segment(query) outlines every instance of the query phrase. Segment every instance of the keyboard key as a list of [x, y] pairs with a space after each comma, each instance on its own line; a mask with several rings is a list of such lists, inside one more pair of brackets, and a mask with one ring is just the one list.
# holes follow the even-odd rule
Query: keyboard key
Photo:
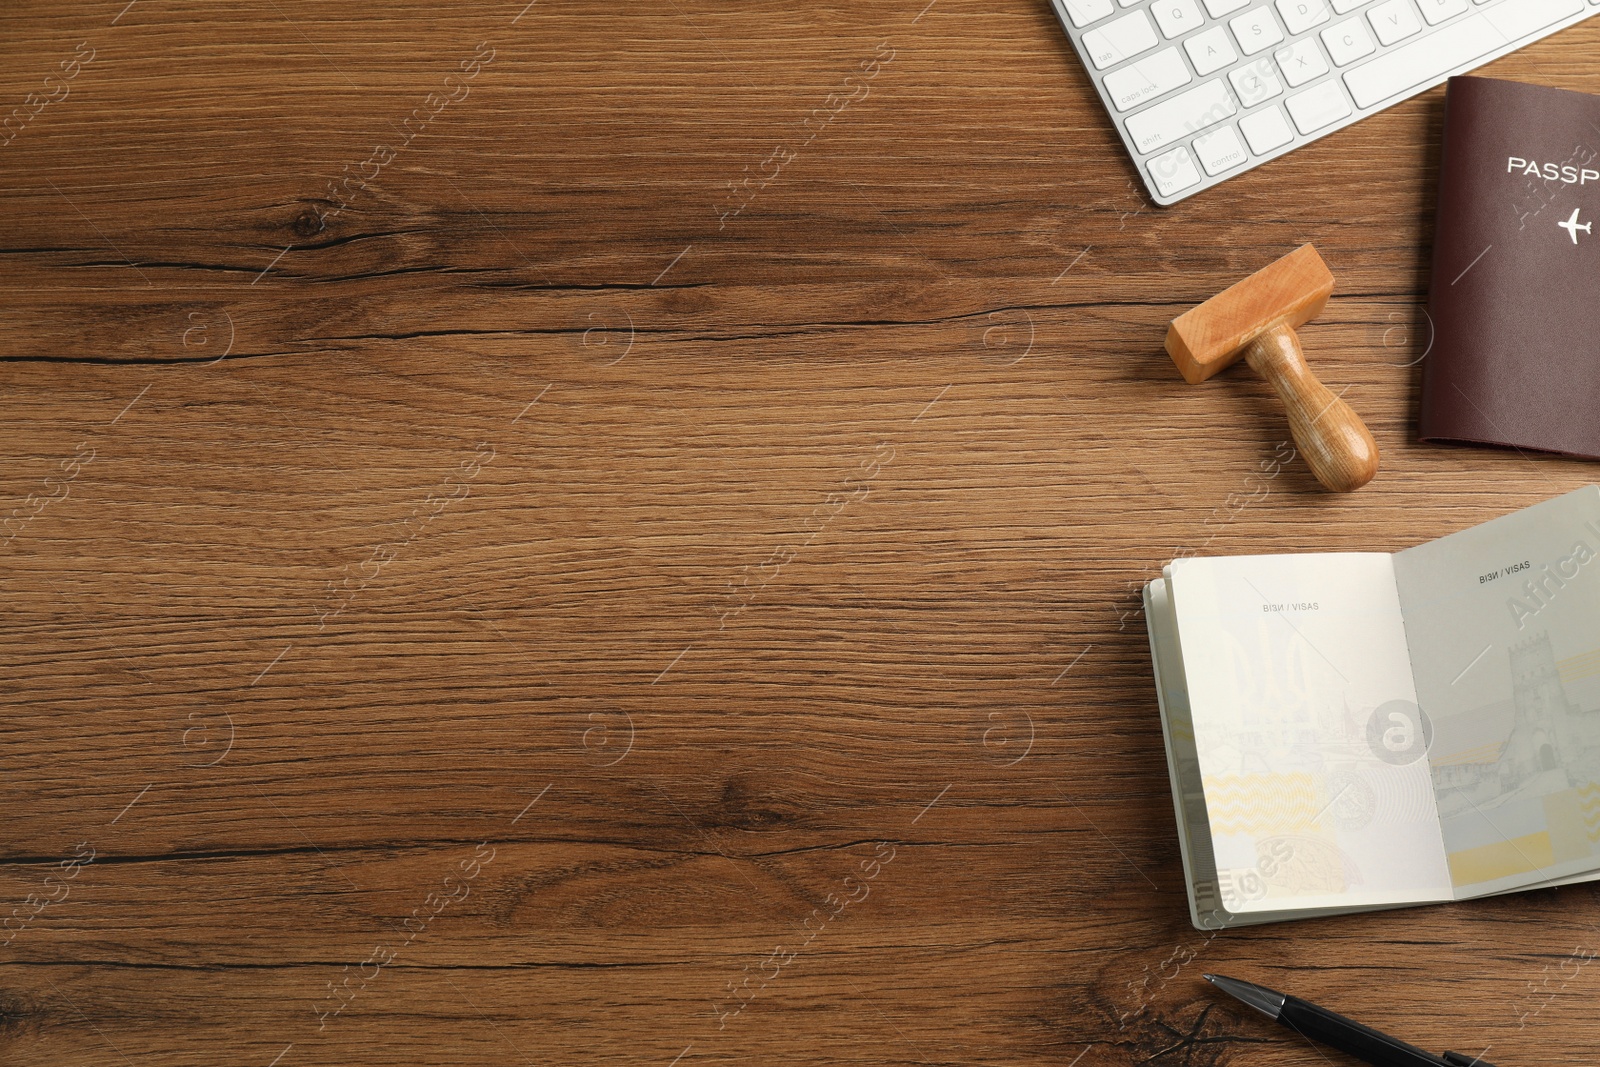
[[1457, 68], [1475, 62], [1485, 54], [1547, 28], [1584, 10], [1584, 0], [1518, 0], [1513, 4], [1503, 4], [1452, 23], [1427, 36], [1386, 53], [1348, 71], [1344, 77], [1357, 106], [1364, 109], [1407, 90], [1436, 81]]
[[1320, 35], [1335, 65], [1344, 66], [1370, 54], [1376, 49], [1364, 22], [1359, 18], [1351, 18], [1323, 31]]
[[1112, 72], [1104, 77], [1104, 84], [1118, 111], [1125, 111], [1136, 105], [1153, 99], [1190, 82], [1192, 78], [1176, 47], [1169, 47], [1146, 58]]
[[1203, 25], [1204, 19], [1195, 0], [1156, 0], [1150, 8], [1164, 36], [1171, 39], [1198, 28]]
[[1229, 76], [1242, 105], [1248, 108], [1279, 95], [1284, 89], [1277, 76], [1276, 69], [1271, 61], [1264, 57], [1254, 63], [1231, 71]]
[[1508, 44], [1553, 25], [1562, 19], [1579, 13], [1584, 7], [1582, 0], [1518, 0], [1517, 4], [1502, 4], [1477, 16], [1488, 20]]
[[1421, 31], [1421, 24], [1411, 6], [1410, 0], [1388, 0], [1368, 12], [1367, 16], [1382, 44], [1387, 46]]
[[1331, 5], [1335, 13], [1340, 15], [1347, 14], [1357, 8], [1362, 6], [1368, 0], [1331, 0]]
[[1215, 26], [1186, 40], [1184, 45], [1197, 74], [1204, 77], [1236, 62], [1238, 58], [1226, 30], [1221, 26]]
[[1321, 83], [1313, 88], [1287, 98], [1286, 105], [1297, 127], [1302, 134], [1308, 135], [1352, 114], [1352, 108], [1339, 82], [1335, 79]]
[[1301, 86], [1328, 72], [1329, 68], [1314, 38], [1306, 38], [1276, 52], [1275, 57], [1287, 83], [1292, 87]]
[[1230, 25], [1242, 51], [1247, 55], [1253, 55], [1282, 41], [1283, 35], [1269, 7], [1262, 6], [1232, 19]]
[[1197, 138], [1193, 146], [1195, 154], [1199, 159], [1207, 174], [1213, 177], [1246, 162], [1249, 158], [1234, 128], [1226, 125], [1213, 132]]
[[1470, 8], [1466, 0], [1418, 0], [1424, 19], [1431, 25], [1436, 25], [1448, 19], [1465, 12]]
[[1151, 152], [1189, 135], [1200, 131], [1236, 113], [1239, 108], [1220, 79], [1214, 79], [1155, 104], [1126, 119], [1126, 130], [1140, 153]]
[[1154, 27], [1144, 11], [1136, 11], [1084, 33], [1082, 42], [1096, 69], [1103, 69], [1138, 55], [1159, 43]]
[[1074, 26], [1080, 28], [1111, 14], [1115, 11], [1111, 0], [1062, 0]]
[[1249, 5], [1250, 0], [1205, 0], [1205, 5], [1209, 14], [1214, 18], [1220, 18]]
[[1188, 149], [1181, 146], [1174, 150], [1152, 159], [1146, 164], [1161, 196], [1169, 196], [1199, 183], [1201, 176]]
[[1240, 128], [1254, 153], [1261, 155], [1288, 144], [1294, 139], [1294, 134], [1281, 108], [1275, 105], [1247, 116], [1240, 121]]
[[1324, 0], [1276, 0], [1276, 6], [1290, 35], [1298, 35], [1313, 27], [1329, 20], [1331, 16]]

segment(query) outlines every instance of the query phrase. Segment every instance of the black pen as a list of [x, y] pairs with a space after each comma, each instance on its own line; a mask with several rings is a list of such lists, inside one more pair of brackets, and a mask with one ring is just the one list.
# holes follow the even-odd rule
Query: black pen
[[1482, 1059], [1449, 1052], [1436, 1056], [1308, 1002], [1249, 982], [1205, 973], [1204, 978], [1218, 988], [1302, 1036], [1344, 1052], [1376, 1067], [1494, 1067]]

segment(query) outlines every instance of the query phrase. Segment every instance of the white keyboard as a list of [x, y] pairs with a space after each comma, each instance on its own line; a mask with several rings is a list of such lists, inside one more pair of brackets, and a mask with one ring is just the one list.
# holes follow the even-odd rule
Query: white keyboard
[[1159, 204], [1169, 205], [1600, 11], [1600, 0], [1052, 0], [1153, 197]]

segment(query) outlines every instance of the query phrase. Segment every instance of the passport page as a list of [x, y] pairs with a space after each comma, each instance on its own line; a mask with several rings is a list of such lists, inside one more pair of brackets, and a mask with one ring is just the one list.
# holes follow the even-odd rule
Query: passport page
[[1396, 555], [1395, 568], [1418, 694], [1430, 739], [1429, 759], [1450, 869], [1458, 897], [1480, 896], [1591, 871], [1600, 866], [1600, 488], [1590, 486]]
[[1197, 929], [1212, 930], [1227, 926], [1233, 919], [1222, 907], [1216, 891], [1216, 874], [1201, 776], [1198, 765], [1180, 640], [1172, 611], [1169, 568], [1162, 578], [1147, 583], [1143, 595], [1165, 746], [1192, 923]]
[[1450, 900], [1452, 893], [1393, 569], [1389, 554], [1325, 553], [1179, 560], [1170, 565], [1171, 595], [1180, 633], [1192, 724], [1222, 904], [1231, 913], [1354, 908]]

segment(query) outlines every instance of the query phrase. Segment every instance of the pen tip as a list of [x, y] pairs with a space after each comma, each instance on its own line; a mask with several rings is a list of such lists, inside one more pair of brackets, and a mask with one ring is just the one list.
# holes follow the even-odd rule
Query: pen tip
[[1201, 976], [1208, 982], [1215, 984], [1217, 976], [1209, 973], [1205, 973]]

